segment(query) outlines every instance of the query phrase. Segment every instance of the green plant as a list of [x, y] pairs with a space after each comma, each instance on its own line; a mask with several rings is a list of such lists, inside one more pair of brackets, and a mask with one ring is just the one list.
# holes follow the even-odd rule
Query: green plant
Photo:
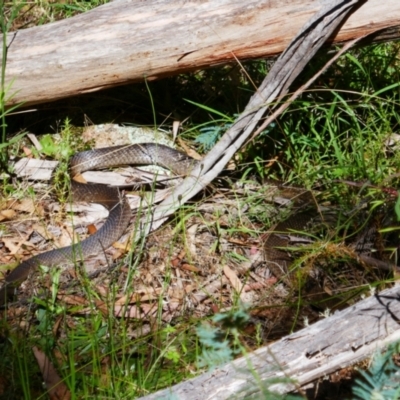
[[216, 125], [203, 127], [199, 128], [200, 134], [196, 137], [195, 142], [201, 145], [204, 151], [208, 151], [214, 146], [217, 141], [226, 130], [228, 130], [231, 124], [225, 124], [220, 126]]
[[[214, 367], [246, 352], [247, 346], [260, 346], [273, 338], [263, 322], [258, 323], [256, 333], [243, 333], [241, 328], [247, 317], [240, 309], [208, 319], [211, 304], [221, 307], [232, 307], [229, 287], [209, 293], [204, 277], [213, 275], [218, 283], [219, 266], [225, 262], [240, 266], [249, 261], [249, 252], [261, 250], [260, 236], [271, 226], [273, 216], [285, 214], [266, 202], [269, 194], [263, 177], [271, 176], [312, 188], [316, 183], [328, 191], [327, 201], [340, 206], [345, 217], [337, 227], [341, 233], [357, 219], [357, 213], [345, 214], [360, 205], [361, 191], [365, 197], [365, 187], [359, 190], [334, 181], [370, 181], [377, 186], [389, 176], [395, 176], [400, 165], [399, 153], [386, 148], [385, 141], [400, 126], [399, 101], [399, 48], [392, 44], [358, 49], [342, 59], [309, 91], [301, 96], [278, 120], [250, 142], [234, 160], [242, 163], [235, 172], [243, 191], [232, 196], [232, 184], [220, 186], [220, 178], [206, 195], [218, 193], [219, 209], [210, 211], [190, 205], [181, 208], [164, 230], [157, 232], [155, 244], [150, 239], [131, 246], [127, 262], [118, 263], [99, 279], [86, 276], [77, 265], [75, 272], [82, 284], [59, 291], [57, 276], [45, 282], [50, 289], [49, 300], [41, 297], [36, 302], [35, 314], [27, 318], [29, 329], [17, 338], [10, 335], [5, 344], [0, 343], [4, 360], [2, 371], [16, 387], [13, 398], [36, 398], [45, 396], [39, 382], [38, 396], [30, 391], [38, 379], [29, 347], [37, 343], [46, 350], [67, 382], [74, 398], [133, 398], [174, 384], [191, 376], [201, 368]], [[172, 113], [187, 122], [181, 138], [195, 144], [200, 151], [208, 151], [232, 123], [268, 70], [268, 61], [261, 60], [240, 66], [226, 66], [125, 88], [129, 95], [119, 104], [139, 98], [141, 119], [152, 124]], [[278, 313], [287, 313], [288, 330], [298, 329], [303, 316], [301, 312], [311, 302], [302, 292], [309, 265], [322, 250], [311, 247], [307, 255], [298, 247], [299, 262], [292, 265], [299, 284], [288, 296], [270, 279], [254, 307], [268, 313], [268, 323], [279, 325]], [[38, 155], [65, 159], [82, 146], [75, 142], [75, 130], [67, 118], [58, 140], [50, 135], [41, 137], [42, 153]], [[44, 9], [37, 21], [41, 23], [69, 16], [103, 1], [81, 2], [70, 0], [66, 2], [37, 2], [32, 6]], [[353, 278], [348, 269], [331, 276], [332, 265], [324, 262], [322, 269], [327, 282], [340, 281], [355, 293], [364, 290], [363, 284]], [[254, 372], [255, 381], [266, 399], [281, 398], [267, 389], [271, 382], [258, 382]], [[195, 269], [190, 274], [171, 265], [178, 257]], [[384, 207], [386, 200], [376, 189], [375, 195], [368, 195], [368, 202]], [[169, 314], [165, 310], [178, 302], [170, 288], [182, 292], [178, 310]], [[60, 195], [64, 194], [66, 163], [57, 179]], [[338, 235], [328, 232], [319, 246], [341, 241]], [[192, 301], [201, 289], [209, 298], [198, 307]], [[149, 309], [154, 305], [155, 313], [136, 315], [131, 309]], [[164, 111], [159, 109], [166, 95], [163, 86], [171, 94]], [[154, 297], [149, 302], [142, 298], [144, 288]], [[163, 243], [163, 234], [172, 228], [175, 232]], [[239, 277], [245, 284], [250, 275], [239, 273]], [[304, 74], [308, 74], [319, 62], [315, 60]], [[215, 208], [218, 204], [211, 198], [208, 210]], [[388, 282], [376, 278], [373, 287]], [[6, 87], [2, 100], [10, 93], [11, 87]], [[340, 290], [335, 287], [333, 296], [341, 296]], [[67, 292], [69, 301], [58, 299]], [[6, 138], [0, 150], [10, 145]], [[188, 229], [189, 225], [198, 227], [196, 232]], [[136, 226], [144, 223], [138, 216]], [[2, 132], [4, 138], [5, 126], [3, 117]], [[146, 219], [151, 220], [151, 208]], [[252, 266], [248, 273], [256, 273]]]
[[189, 100], [185, 100], [189, 103], [196, 106], [212, 115], [216, 115], [220, 118], [199, 125], [190, 129], [186, 130], [185, 134], [189, 133], [195, 129], [201, 133], [196, 136], [194, 142], [200, 144], [203, 151], [208, 151], [214, 146], [217, 141], [225, 131], [229, 129], [232, 124], [234, 117], [230, 117], [208, 106], [201, 104]]
[[[249, 315], [244, 308], [240, 307], [236, 310], [232, 310], [226, 313], [218, 313], [211, 318], [212, 323], [220, 325], [220, 328], [203, 323], [196, 328], [197, 335], [202, 346], [202, 350], [197, 360], [198, 365], [201, 369], [205, 367], [212, 371], [215, 368], [231, 361], [238, 355], [242, 355], [246, 356], [246, 351], [240, 340], [240, 331], [245, 326], [249, 319]], [[259, 398], [279, 400], [289, 400], [302, 399], [300, 395], [282, 394], [269, 390], [275, 384], [293, 383], [293, 381], [285, 377], [269, 379], [261, 382], [255, 370], [253, 374], [254, 382], [249, 381], [246, 391], [252, 384], [261, 394]]]
[[[39, 140], [41, 147], [40, 153], [45, 156], [51, 157], [59, 161], [59, 165], [54, 173], [52, 180], [54, 185], [54, 189], [56, 196], [62, 204], [63, 203], [70, 201], [69, 196], [70, 176], [69, 171], [69, 158], [75, 153], [86, 149], [87, 145], [84, 144], [80, 135], [79, 136], [80, 130], [72, 126], [69, 119], [67, 118], [61, 128], [61, 130], [58, 136], [47, 134], [42, 136]], [[39, 151], [33, 150], [33, 153], [38, 157], [40, 157]]]
[[400, 352], [400, 343], [396, 343], [390, 345], [384, 353], [377, 351], [373, 357], [371, 365], [367, 371], [360, 371], [361, 378], [356, 379], [353, 389], [354, 399], [365, 400], [397, 400], [400, 396], [400, 366], [394, 362], [393, 358], [398, 356]]
[[11, 12], [7, 21], [5, 13], [5, 9], [1, 3], [0, 6], [0, 28], [2, 35], [1, 67], [0, 86], [0, 121], [1, 125], [0, 142], [0, 168], [4, 171], [8, 171], [9, 168], [8, 163], [8, 154], [7, 147], [11, 144], [21, 139], [22, 135], [15, 136], [12, 141], [7, 141], [7, 131], [6, 116], [16, 109], [20, 104], [14, 106], [6, 109], [6, 103], [13, 97], [9, 95], [12, 85], [12, 81], [6, 86], [6, 71], [8, 47], [7, 42], [7, 35], [13, 21], [16, 17], [21, 9], [22, 5], [16, 5], [15, 2], [11, 8]]
[[[233, 358], [239, 354], [245, 354], [245, 349], [242, 345], [240, 339], [240, 332], [243, 328], [249, 319], [249, 315], [243, 306], [225, 313], [217, 313], [210, 319], [213, 325], [202, 323], [196, 329], [197, 334], [202, 347], [202, 351], [198, 358], [198, 363], [199, 367], [206, 367], [211, 370], [223, 364], [233, 360]], [[214, 326], [219, 324], [219, 327]]]

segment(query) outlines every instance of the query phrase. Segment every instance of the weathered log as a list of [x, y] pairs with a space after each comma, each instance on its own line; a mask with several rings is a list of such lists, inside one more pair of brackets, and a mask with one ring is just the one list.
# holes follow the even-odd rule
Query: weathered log
[[[400, 289], [396, 288], [357, 304], [353, 307], [269, 346], [214, 371], [180, 384], [161, 392], [145, 397], [146, 400], [171, 397], [179, 399], [213, 399], [248, 398], [254, 394], [256, 399], [265, 387], [272, 389], [271, 379], [289, 377], [297, 380], [299, 385], [303, 385], [323, 375], [364, 358], [377, 348], [400, 338], [398, 323], [400, 312]], [[195, 179], [187, 178], [179, 188], [155, 210], [154, 220], [161, 220], [166, 214], [164, 210], [174, 209], [174, 201], [180, 204], [198, 191], [198, 187], [210, 181], [210, 175], [215, 176], [214, 170], [227, 162], [232, 152], [239, 147], [257, 125], [248, 116], [258, 121], [265, 112], [265, 102], [272, 101], [282, 93], [286, 93], [287, 88], [316, 50], [329, 35], [328, 27], [336, 23], [335, 17], [343, 16], [345, 2], [331, 2], [331, 9], [327, 6], [326, 15], [315, 16], [294, 39], [275, 64], [262, 84], [247, 106], [245, 111], [202, 162], [202, 174], [198, 179], [196, 171], [192, 171]], [[281, 392], [293, 390], [296, 386], [292, 384], [283, 384], [272, 388]], [[220, 160], [211, 172], [207, 172], [215, 158]], [[320, 31], [323, 37], [317, 37]], [[334, 15], [335, 8], [339, 13]], [[343, 6], [343, 11], [338, 10]]]
[[[286, 338], [267, 348], [258, 350], [254, 354], [223, 367], [218, 370], [182, 384], [171, 390], [153, 395], [147, 398], [158, 398], [172, 391], [179, 398], [204, 398], [223, 399], [235, 396], [243, 397], [260, 390], [260, 386], [254, 382], [265, 384], [269, 377], [276, 377], [276, 367], [281, 367], [280, 376], [288, 375], [303, 384], [314, 379], [322, 373], [327, 373], [337, 368], [338, 362], [334, 365], [331, 360], [339, 360], [339, 365], [346, 365], [349, 359], [353, 361], [370, 353], [377, 344], [381, 345], [399, 338], [398, 322], [400, 309], [399, 300], [399, 289], [393, 289], [338, 314], [313, 326], [307, 331], [302, 331]], [[286, 94], [288, 87], [303, 66], [300, 62], [306, 63], [326, 38], [323, 34], [316, 38], [310, 35], [309, 25], [300, 35], [304, 40], [302, 44], [304, 48], [299, 51], [299, 40], [292, 46], [286, 52], [287, 58], [281, 58], [273, 69], [275, 74], [265, 81], [246, 109], [246, 111], [226, 134], [231, 136], [231, 143], [240, 135], [242, 140], [229, 145], [228, 150], [238, 148], [253, 130], [266, 111], [267, 103], [274, 100], [280, 94]], [[203, 162], [203, 171], [208, 172], [211, 166], [210, 155]], [[328, 14], [319, 18], [326, 21], [331, 26], [336, 17]], [[190, 195], [175, 197], [177, 203], [182, 204]], [[221, 151], [221, 145], [228, 146], [222, 139], [215, 148], [216, 152]], [[294, 386], [284, 386], [282, 391], [292, 390]], [[222, 168], [226, 160], [222, 159], [217, 166]], [[202, 183], [207, 182], [208, 177], [201, 176]], [[279, 362], [276, 363], [275, 355], [279, 355]], [[221, 153], [230, 155], [224, 148]], [[255, 374], [260, 377], [259, 381], [254, 379]], [[254, 102], [260, 96], [259, 103]], [[301, 371], [306, 371], [304, 376]]]
[[[8, 54], [6, 73], [7, 85], [13, 82], [6, 96], [9, 106], [23, 101], [27, 105], [48, 101], [145, 79], [151, 79], [233, 61], [272, 56], [280, 53], [308, 19], [323, 6], [326, 0], [229, 0], [189, 0], [185, 1], [159, 0], [120, 0], [99, 7], [86, 13], [62, 21], [7, 34]], [[331, 41], [342, 42], [390, 27], [389, 37], [400, 37], [399, 23], [400, 19], [400, 2], [396, 0], [367, 0], [357, 9]]]
[[[246, 396], [261, 394], [266, 389], [282, 393], [286, 393], [339, 369], [364, 359], [375, 351], [383, 349], [385, 345], [400, 340], [399, 320], [400, 316], [400, 288], [398, 286], [366, 299], [343, 311], [337, 313], [289, 336], [285, 337], [269, 346], [261, 348], [250, 354], [212, 371], [162, 391], [141, 398], [141, 400], [148, 400], [169, 398], [198, 400], [209, 399], [219, 400], [235, 398], [250, 398]], [[285, 383], [286, 376], [292, 379], [297, 383]], [[276, 383], [276, 378], [281, 378], [283, 383]]]

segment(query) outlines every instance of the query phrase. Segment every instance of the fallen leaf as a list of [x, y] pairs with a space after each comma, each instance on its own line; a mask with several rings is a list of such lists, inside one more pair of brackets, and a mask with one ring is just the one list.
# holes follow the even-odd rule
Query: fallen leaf
[[95, 225], [91, 224], [87, 226], [88, 233], [91, 235], [97, 232], [97, 227], [96, 229]]
[[54, 238], [54, 237], [49, 231], [46, 227], [41, 224], [35, 224], [35, 226], [34, 228], [37, 233], [47, 240], [53, 240]]
[[43, 207], [36, 200], [36, 203], [33, 199], [29, 198], [25, 198], [20, 200], [13, 203], [12, 208], [15, 210], [28, 213], [35, 213], [41, 215], [43, 215]]
[[198, 268], [189, 264], [185, 263], [180, 266], [181, 269], [193, 272], [201, 272], [201, 269]]
[[35, 346], [32, 349], [42, 374], [43, 380], [45, 385], [48, 390], [48, 393], [51, 400], [67, 400], [71, 399], [71, 394], [68, 388], [58, 374], [55, 368], [51, 362], [45, 354]]
[[9, 250], [11, 255], [15, 255], [20, 249], [22, 245], [26, 245], [28, 247], [33, 247], [33, 245], [29, 242], [25, 240], [30, 236], [30, 234], [25, 238], [24, 238], [19, 241], [15, 240], [17, 239], [2, 238], [5, 247]]
[[153, 315], [157, 312], [158, 304], [154, 303], [155, 304], [142, 304], [139, 306], [133, 305], [128, 307], [122, 306], [114, 306], [114, 314], [118, 317], [122, 317], [122, 314], [126, 318], [135, 318], [139, 319], [148, 317], [149, 315]]
[[99, 294], [104, 297], [108, 295], [109, 290], [106, 286], [100, 285], [96, 285], [96, 289]]
[[32, 150], [27, 147], [23, 147], [23, 150], [26, 156], [28, 157], [32, 157]]
[[128, 236], [128, 239], [122, 243], [118, 241], [118, 242], [113, 243], [113, 247], [126, 253], [130, 246], [131, 241], [130, 240]]
[[[127, 248], [126, 246], [123, 252], [121, 249], [114, 249], [116, 250], [112, 252], [112, 259], [115, 260], [119, 259], [124, 255], [122, 254], [126, 253]], [[114, 243], [114, 248], [116, 247]]]
[[191, 157], [196, 160], [202, 160], [203, 157], [195, 151], [195, 150], [188, 146], [186, 144], [183, 140], [178, 137], [178, 142], [180, 146], [184, 149], [185, 153]]
[[240, 280], [236, 274], [229, 266], [225, 265], [223, 269], [225, 275], [228, 279], [231, 285], [238, 293], [240, 292], [242, 288], [242, 284]]
[[84, 298], [79, 296], [73, 295], [63, 295], [60, 293], [61, 295], [57, 297], [63, 302], [63, 303], [71, 305], [88, 305], [88, 301]]
[[[168, 291], [168, 298], [177, 300], [176, 299], [180, 300], [183, 299], [186, 293], [183, 289], [175, 288], [170, 287]], [[168, 301], [171, 302], [171, 300]]]
[[229, 240], [228, 238], [228, 242], [234, 244], [242, 245], [246, 245], [247, 243], [248, 242], [238, 239], [234, 238], [230, 238]]
[[16, 212], [14, 210], [8, 209], [6, 210], [0, 211], [0, 221], [5, 221], [10, 220], [14, 218], [15, 218]]
[[216, 314], [220, 312], [220, 310], [218, 306], [214, 303], [213, 302], [210, 306], [210, 308], [214, 315], [215, 314]]
[[181, 262], [182, 261], [178, 258], [175, 258], [171, 260], [171, 264], [173, 268], [174, 266], [174, 268], [178, 267]]
[[[63, 247], [71, 245], [72, 242], [77, 243], [80, 241], [78, 235], [74, 232], [73, 228], [68, 226], [64, 226], [61, 230], [61, 234], [56, 238], [54, 238], [54, 242], [57, 248], [58, 247]], [[72, 239], [75, 237], [75, 240]]]

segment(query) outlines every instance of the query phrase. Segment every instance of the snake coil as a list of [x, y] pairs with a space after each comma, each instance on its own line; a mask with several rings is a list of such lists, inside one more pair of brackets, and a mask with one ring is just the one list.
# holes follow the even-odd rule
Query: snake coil
[[[30, 258], [20, 264], [5, 278], [5, 282], [0, 291], [0, 306], [5, 304], [9, 296], [13, 294], [15, 288], [41, 265], [52, 267], [62, 264], [71, 264], [78, 260], [83, 260], [89, 256], [98, 254], [105, 250], [121, 237], [130, 222], [131, 210], [126, 198], [117, 188], [99, 184], [84, 184], [71, 180], [71, 187], [72, 201], [82, 201], [101, 204], [107, 208], [109, 212], [108, 218], [100, 229], [94, 234], [76, 244], [48, 251]], [[174, 149], [164, 145], [152, 143], [116, 146], [81, 152], [74, 155], [70, 161], [70, 170], [72, 177], [87, 170], [110, 168], [125, 165], [156, 165], [167, 168], [177, 175], [187, 176], [197, 163], [194, 159]]]

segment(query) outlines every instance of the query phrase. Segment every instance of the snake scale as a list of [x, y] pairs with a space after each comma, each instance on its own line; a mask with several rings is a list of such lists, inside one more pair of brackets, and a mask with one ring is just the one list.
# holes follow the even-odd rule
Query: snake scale
[[[130, 222], [131, 210], [127, 200], [117, 188], [99, 184], [84, 184], [71, 180], [71, 187], [72, 201], [82, 201], [101, 204], [107, 208], [109, 212], [108, 218], [100, 229], [94, 234], [74, 245], [45, 252], [30, 258], [21, 263], [5, 278], [5, 282], [0, 291], [0, 306], [5, 304], [7, 299], [18, 285], [28, 277], [30, 273], [41, 265], [51, 267], [84, 259], [89, 256], [98, 254], [105, 250], [121, 237]], [[76, 153], [70, 160], [70, 174], [74, 176], [88, 170], [101, 169], [126, 165], [157, 165], [168, 169], [178, 175], [187, 176], [198, 162], [183, 153], [164, 145], [152, 143], [110, 147]]]

